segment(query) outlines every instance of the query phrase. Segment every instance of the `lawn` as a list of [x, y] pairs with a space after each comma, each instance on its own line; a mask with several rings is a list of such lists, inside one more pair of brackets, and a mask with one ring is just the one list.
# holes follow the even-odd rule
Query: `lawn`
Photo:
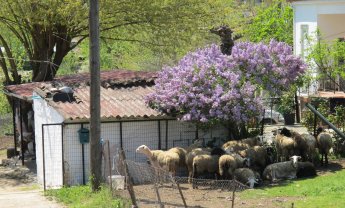
[[[329, 207], [336, 208], [345, 207], [345, 204], [343, 198], [345, 194], [345, 170], [335, 172], [313, 178], [296, 180], [288, 181], [285, 183], [276, 186], [270, 187], [259, 188], [254, 190], [248, 190], [240, 194], [242, 199], [271, 199], [277, 197], [291, 197], [295, 198], [294, 203], [295, 207], [312, 208], [320, 208]], [[289, 204], [291, 208], [291, 200]]]
[[98, 193], [92, 193], [90, 186], [75, 186], [73, 187], [67, 187], [59, 189], [49, 190], [44, 194], [47, 196], [52, 197], [59, 202], [63, 203], [65, 205], [70, 208], [95, 208], [93, 207], [102, 208], [107, 208], [111, 207], [116, 208], [130, 207], [128, 201], [120, 198], [121, 197], [112, 197], [108, 189], [103, 187]]

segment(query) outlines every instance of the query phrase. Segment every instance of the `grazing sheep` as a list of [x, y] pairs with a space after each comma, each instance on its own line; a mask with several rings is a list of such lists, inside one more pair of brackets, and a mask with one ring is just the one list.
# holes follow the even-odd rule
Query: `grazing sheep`
[[332, 138], [330, 134], [326, 133], [320, 133], [323, 131], [322, 127], [319, 127], [317, 130], [317, 142], [320, 154], [321, 154], [321, 165], [323, 165], [323, 160], [325, 157], [325, 161], [326, 167], [328, 164], [328, 159], [327, 155], [332, 147]]
[[257, 145], [261, 145], [260, 138], [261, 137], [250, 137], [252, 138], [248, 138], [240, 140], [232, 140], [225, 143], [222, 146], [223, 149], [229, 149], [233, 148], [233, 150], [231, 151], [235, 152], [243, 150]]
[[176, 175], [176, 171], [178, 166], [180, 162], [179, 154], [177, 152], [176, 154], [176, 149], [166, 151], [158, 150], [151, 150], [145, 145], [140, 145], [136, 150], [137, 153], [145, 154], [150, 161], [153, 167], [163, 169], [169, 172], [174, 176]]
[[242, 143], [247, 144], [252, 147], [256, 146], [261, 145], [260, 138], [258, 135], [257, 137], [253, 137], [240, 140]]
[[280, 134], [285, 135], [283, 136], [289, 137], [293, 139], [295, 143], [294, 144], [294, 154], [299, 155], [302, 157], [302, 160], [307, 160], [307, 153], [309, 148], [308, 145], [307, 141], [305, 138], [305, 136], [303, 136], [297, 132], [288, 129], [284, 127], [281, 131]]
[[277, 157], [278, 161], [287, 160], [288, 160], [288, 158], [294, 154], [294, 149], [295, 143], [293, 139], [280, 134], [277, 134], [275, 138], [275, 142], [277, 151]]
[[179, 166], [181, 167], [185, 167], [186, 165], [186, 157], [187, 151], [183, 148], [179, 147], [175, 147], [168, 150], [171, 152], [174, 152], [178, 154], [180, 159], [179, 162]]
[[265, 169], [263, 173], [263, 179], [266, 179], [271, 181], [272, 182], [273, 182], [279, 179], [291, 179], [296, 178], [296, 175], [298, 167], [298, 159], [302, 158], [299, 156], [293, 156], [289, 159], [292, 161], [281, 162], [268, 165]]
[[190, 150], [187, 154], [185, 160], [186, 160], [185, 162], [187, 167], [188, 173], [188, 183], [192, 182], [191, 181], [192, 176], [193, 172], [193, 159], [198, 155], [210, 155], [211, 153], [208, 149], [202, 148], [195, 148], [197, 149]]
[[308, 160], [314, 163], [314, 159], [316, 154], [316, 150], [317, 142], [314, 136], [309, 134], [303, 134], [301, 135], [302, 137], [305, 141], [307, 145], [306, 153], [307, 157]]
[[298, 177], [296, 178], [300, 178], [311, 177], [316, 176], [316, 170], [314, 164], [310, 162], [298, 162], [296, 176]]
[[[205, 155], [198, 155], [194, 157], [193, 162], [193, 167], [192, 176], [193, 178], [197, 178], [198, 176], [199, 175], [206, 172], [206, 173], [215, 174], [216, 178], [219, 173], [219, 160], [220, 156], [218, 155], [207, 155], [203, 154]], [[193, 183], [193, 189], [197, 185]]]
[[238, 164], [235, 157], [230, 155], [224, 154], [226, 155], [222, 155], [219, 159], [218, 165], [219, 167], [219, 173], [223, 180], [224, 179], [231, 179], [233, 178], [233, 174], [236, 168], [238, 168]]
[[228, 152], [237, 153], [238, 153], [243, 150], [245, 150], [251, 147], [249, 146], [251, 145], [249, 145], [245, 143], [237, 142], [239, 143], [233, 143], [226, 145], [226, 147], [225, 149], [223, 145], [223, 149]]
[[246, 185], [248, 184], [250, 188], [254, 188], [255, 183], [258, 183], [257, 174], [256, 176], [255, 172], [248, 168], [239, 168], [234, 171], [234, 179], [235, 179], [242, 183]]
[[261, 173], [266, 166], [267, 156], [267, 152], [265, 147], [257, 146], [255, 146], [250, 148], [239, 152], [239, 155], [243, 157], [244, 158], [249, 158], [250, 160], [250, 164], [254, 169], [259, 171]]
[[249, 167], [250, 165], [250, 159], [241, 157], [239, 154], [233, 153], [229, 153], [231, 154], [227, 154], [221, 155], [221, 157], [219, 159], [219, 172], [220, 176], [224, 179], [232, 179], [234, 170], [237, 168]]

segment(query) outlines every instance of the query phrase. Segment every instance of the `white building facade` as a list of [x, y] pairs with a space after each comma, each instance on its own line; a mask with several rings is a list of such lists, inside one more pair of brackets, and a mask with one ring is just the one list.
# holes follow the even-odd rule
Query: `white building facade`
[[[312, 47], [315, 44], [319, 37], [317, 37], [317, 30], [319, 29], [322, 39], [328, 41], [332, 41], [338, 38], [345, 38], [345, 0], [297, 0], [293, 0], [292, 3], [294, 14], [294, 54], [305, 58], [308, 52], [308, 48]], [[307, 94], [316, 94], [318, 90], [318, 83], [313, 83], [309, 88], [304, 90], [302, 93]], [[314, 77], [317, 75], [317, 71], [315, 68], [312, 73]]]

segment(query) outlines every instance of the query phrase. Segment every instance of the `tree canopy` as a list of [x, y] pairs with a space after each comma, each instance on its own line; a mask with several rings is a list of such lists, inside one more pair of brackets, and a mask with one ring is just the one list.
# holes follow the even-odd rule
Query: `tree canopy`
[[304, 73], [306, 69], [305, 63], [298, 57], [292, 55], [292, 48], [285, 43], [271, 40], [270, 44], [243, 42], [237, 43], [232, 49], [232, 55], [228, 56], [223, 54], [218, 46], [214, 45], [188, 54], [174, 67], [165, 67], [159, 74], [155, 87], [156, 91], [147, 97], [148, 104], [153, 108], [169, 114], [175, 115], [186, 121], [193, 121], [201, 123], [214, 123], [225, 121], [229, 121], [236, 124], [241, 124], [245, 123], [250, 119], [260, 114], [262, 107], [262, 102], [260, 97], [255, 95], [257, 88], [266, 90], [272, 94], [278, 94], [287, 89], [296, 82], [298, 77]]
[[291, 47], [293, 44], [293, 10], [291, 6], [284, 0], [276, 0], [268, 5], [264, 5], [258, 9], [257, 13], [248, 25], [244, 32], [248, 37], [249, 40], [255, 42], [260, 42], [262, 41], [268, 43], [272, 39], [288, 43]]
[[[30, 60], [28, 67], [32, 72], [32, 81], [39, 81], [51, 80], [56, 74], [65, 56], [88, 36], [88, 4], [82, 0], [36, 0], [10, 1], [0, 0], [1, 5], [0, 12], [0, 44], [4, 49], [1, 54], [0, 65], [4, 72], [6, 79], [6, 83], [21, 83], [18, 73], [18, 57], [12, 52], [15, 50], [13, 38], [17, 41], [25, 52], [25, 58]], [[144, 46], [157, 45], [167, 45], [177, 47], [184, 43], [188, 43], [192, 34], [206, 33], [210, 27], [221, 19], [223, 6], [222, 1], [178, 0], [159, 1], [153, 0], [146, 1], [140, 0], [131, 1], [115, 0], [100, 0], [101, 35], [103, 39], [118, 41], [137, 42]]]

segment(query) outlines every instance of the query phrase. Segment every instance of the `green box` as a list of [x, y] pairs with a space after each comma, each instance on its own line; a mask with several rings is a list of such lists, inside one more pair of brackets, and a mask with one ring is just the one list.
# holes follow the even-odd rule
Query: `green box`
[[80, 142], [82, 144], [89, 143], [89, 129], [84, 128], [80, 128], [82, 129], [78, 130]]

